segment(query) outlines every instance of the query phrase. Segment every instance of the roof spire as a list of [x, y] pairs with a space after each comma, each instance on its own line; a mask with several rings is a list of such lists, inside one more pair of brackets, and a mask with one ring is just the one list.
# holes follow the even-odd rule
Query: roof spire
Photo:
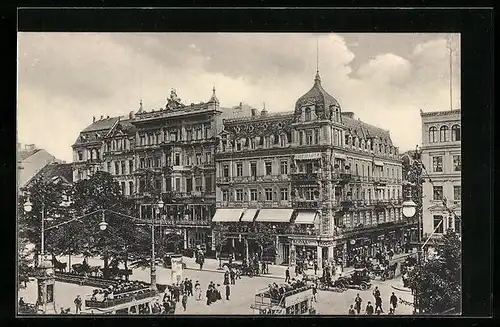
[[316, 48], [317, 56], [316, 61], [317, 66], [317, 70], [315, 78], [315, 83], [319, 84], [321, 83], [321, 79], [319, 73], [319, 44], [318, 37], [316, 37], [317, 49]]
[[209, 101], [210, 102], [214, 102], [219, 103], [219, 101], [216, 95], [216, 92], [215, 83], [214, 81], [213, 88], [213, 93]]

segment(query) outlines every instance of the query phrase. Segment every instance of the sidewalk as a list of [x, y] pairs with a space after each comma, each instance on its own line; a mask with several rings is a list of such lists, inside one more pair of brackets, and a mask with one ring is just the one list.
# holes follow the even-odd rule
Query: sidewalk
[[396, 290], [404, 292], [408, 292], [411, 293], [411, 289], [404, 287], [404, 285], [402, 279], [403, 278], [397, 278], [399, 279], [395, 279], [393, 283], [391, 285], [392, 288]]

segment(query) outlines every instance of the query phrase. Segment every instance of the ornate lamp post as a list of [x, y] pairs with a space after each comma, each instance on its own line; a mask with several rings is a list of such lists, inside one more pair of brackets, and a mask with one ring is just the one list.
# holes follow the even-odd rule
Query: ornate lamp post
[[[52, 262], [45, 260], [44, 251], [44, 236], [45, 232], [44, 221], [45, 219], [44, 214], [45, 208], [42, 202], [41, 219], [41, 243], [40, 258], [38, 267], [37, 280], [38, 289], [37, 296], [37, 302], [38, 310], [45, 314], [54, 314], [56, 313], [54, 297], [54, 293], [55, 277]], [[33, 205], [29, 199], [24, 204], [24, 210], [28, 213], [32, 211]]]
[[151, 259], [150, 279], [151, 281], [151, 289], [155, 291], [157, 290], [156, 277], [156, 270], [155, 247], [155, 221], [160, 211], [164, 206], [164, 202], [160, 199], [156, 206], [152, 206], [152, 222], [151, 227], [152, 239], [152, 243], [151, 252], [152, 250]]

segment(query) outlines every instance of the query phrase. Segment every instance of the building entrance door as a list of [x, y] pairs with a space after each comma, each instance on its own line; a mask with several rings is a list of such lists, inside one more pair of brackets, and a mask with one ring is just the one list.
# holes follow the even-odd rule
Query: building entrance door
[[289, 263], [290, 251], [290, 246], [287, 244], [283, 244], [283, 254], [282, 259], [283, 257], [282, 264], [287, 264]]

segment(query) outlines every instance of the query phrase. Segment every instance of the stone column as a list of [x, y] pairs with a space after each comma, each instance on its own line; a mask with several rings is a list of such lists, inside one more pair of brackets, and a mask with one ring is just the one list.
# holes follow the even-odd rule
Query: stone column
[[185, 228], [183, 229], [184, 235], [184, 249], [187, 249], [188, 247], [188, 241], [187, 228]]
[[328, 249], [328, 258], [326, 259], [330, 259], [334, 257], [334, 246], [329, 246]]
[[321, 270], [322, 268], [322, 264], [323, 260], [322, 255], [322, 247], [318, 245], [317, 248], [317, 258], [318, 270]]
[[345, 267], [347, 263], [347, 242], [343, 244], [342, 258], [343, 266]]
[[289, 266], [294, 265], [296, 261], [296, 248], [294, 244], [292, 243], [290, 244], [289, 259]]

